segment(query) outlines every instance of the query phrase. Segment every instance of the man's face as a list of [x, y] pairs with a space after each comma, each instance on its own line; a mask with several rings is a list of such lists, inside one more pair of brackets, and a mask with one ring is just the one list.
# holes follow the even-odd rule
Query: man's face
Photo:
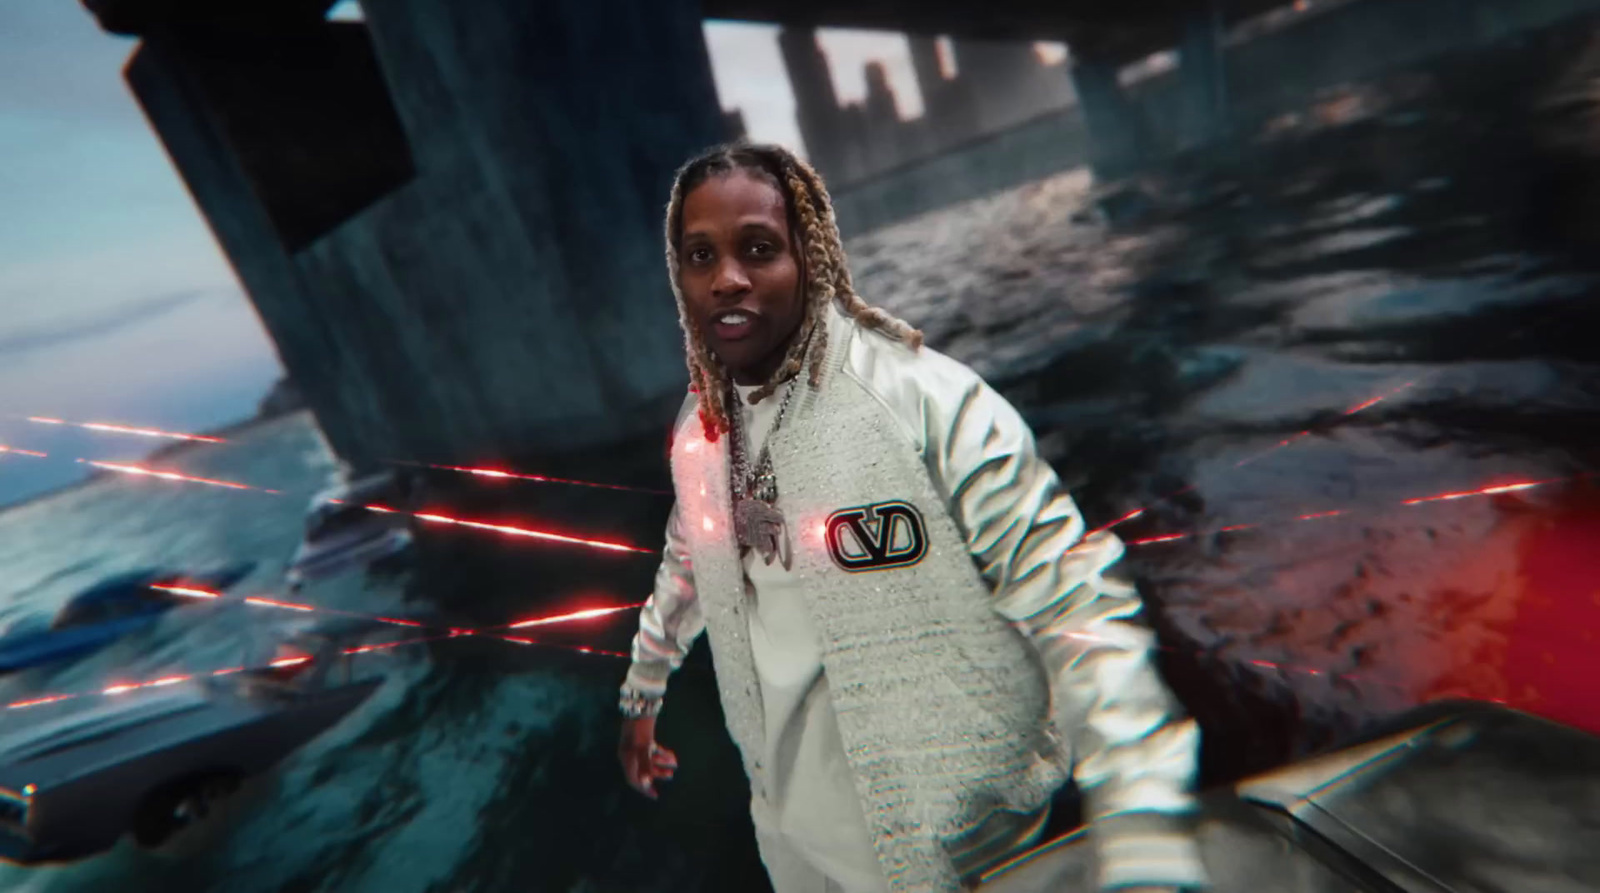
[[798, 260], [788, 224], [784, 196], [770, 181], [739, 171], [709, 179], [693, 189], [683, 200], [680, 256], [681, 284], [690, 319], [707, 345], [740, 385], [762, 384], [779, 368], [804, 316]]

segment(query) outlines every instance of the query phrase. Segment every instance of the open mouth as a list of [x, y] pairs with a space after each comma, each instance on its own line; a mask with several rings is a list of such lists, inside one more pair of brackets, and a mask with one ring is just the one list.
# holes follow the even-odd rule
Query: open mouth
[[755, 317], [748, 312], [734, 310], [721, 313], [712, 318], [713, 328], [718, 338], [723, 341], [734, 341], [743, 339], [751, 333], [755, 323]]

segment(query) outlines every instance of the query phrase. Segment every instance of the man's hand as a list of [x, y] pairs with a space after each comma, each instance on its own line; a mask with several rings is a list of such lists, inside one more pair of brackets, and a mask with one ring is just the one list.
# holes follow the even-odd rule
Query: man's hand
[[619, 758], [629, 785], [651, 799], [656, 799], [655, 782], [659, 780], [671, 780], [677, 767], [677, 760], [672, 752], [659, 746], [655, 740], [655, 721], [654, 716], [623, 720], [619, 745]]

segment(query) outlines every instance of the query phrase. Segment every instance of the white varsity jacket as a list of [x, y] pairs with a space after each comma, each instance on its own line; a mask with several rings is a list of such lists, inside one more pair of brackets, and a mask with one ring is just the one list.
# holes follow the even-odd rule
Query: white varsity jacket
[[[803, 382], [771, 447], [781, 510], [789, 522], [794, 572], [810, 597], [838, 724], [884, 873], [896, 893], [963, 889], [948, 853], [997, 809], [1036, 811], [1072, 773], [1085, 792], [1104, 886], [1203, 886], [1206, 877], [1181, 817], [1190, 810], [1199, 736], [1152, 667], [1152, 635], [1135, 621], [1142, 604], [1133, 586], [1105, 576], [1124, 548], [1109, 532], [1087, 536], [1083, 519], [1016, 411], [967, 367], [926, 347], [915, 351], [868, 330], [835, 309], [830, 315], [827, 366], [818, 388]], [[625, 690], [657, 697], [701, 631], [708, 633], [728, 727], [754, 783], [763, 776], [761, 700], [750, 651], [742, 569], [731, 528], [727, 439], [706, 440], [690, 395], [676, 429], [671, 458], [677, 499], [653, 593], [642, 613]]]

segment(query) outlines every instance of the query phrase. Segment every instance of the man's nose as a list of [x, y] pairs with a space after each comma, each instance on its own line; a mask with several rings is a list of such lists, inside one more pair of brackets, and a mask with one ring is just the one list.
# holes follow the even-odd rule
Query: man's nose
[[713, 296], [720, 299], [740, 296], [750, 289], [749, 279], [741, 264], [730, 258], [719, 264], [712, 286]]

